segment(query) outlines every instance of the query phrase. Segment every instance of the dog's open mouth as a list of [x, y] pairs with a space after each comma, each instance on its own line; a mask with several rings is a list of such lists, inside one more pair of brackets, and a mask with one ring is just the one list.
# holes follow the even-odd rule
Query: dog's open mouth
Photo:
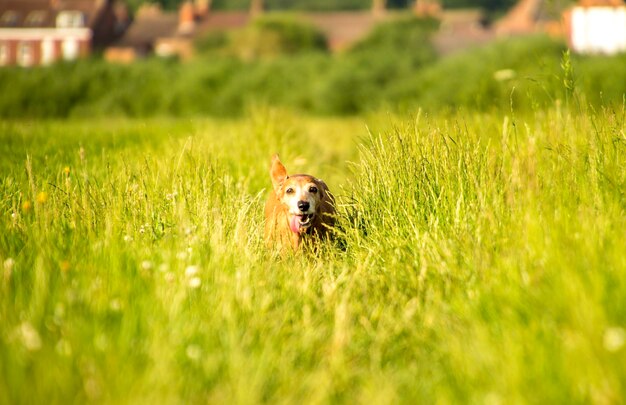
[[313, 218], [314, 218], [314, 214], [305, 214], [301, 215], [293, 215], [290, 220], [290, 227], [293, 233], [300, 233], [305, 231], [311, 226]]

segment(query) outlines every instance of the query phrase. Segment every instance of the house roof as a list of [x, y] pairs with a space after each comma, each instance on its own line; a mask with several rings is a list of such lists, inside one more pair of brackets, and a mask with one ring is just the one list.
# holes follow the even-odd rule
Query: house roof
[[579, 5], [583, 7], [617, 7], [622, 6], [624, 5], [624, 1], [620, 0], [580, 0]]
[[240, 28], [246, 25], [249, 21], [251, 17], [249, 12], [235, 11], [230, 12], [222, 11], [215, 11], [209, 13], [207, 17], [200, 23], [199, 30], [200, 32], [215, 31], [222, 31]]
[[125, 33], [114, 45], [125, 47], [152, 47], [157, 38], [168, 37], [175, 34], [178, 26], [178, 17], [176, 13], [165, 13], [160, 11], [160, 9], [152, 7], [144, 7], [138, 12], [133, 21]]
[[56, 26], [58, 14], [65, 11], [76, 11], [81, 13], [84, 18], [84, 25], [91, 28], [95, 23], [100, 11], [109, 1], [107, 0], [63, 0], [0, 0], [0, 28], [51, 28]]
[[[115, 43], [115, 46], [126, 47], [133, 47], [150, 48], [159, 38], [169, 38], [181, 36], [189, 36], [189, 34], [181, 34], [179, 31], [179, 17], [177, 13], [173, 12], [162, 12], [159, 7], [151, 6], [141, 7], [134, 20], [122, 38]], [[210, 12], [207, 17], [199, 21], [193, 31], [193, 35], [200, 35], [205, 32], [230, 30], [242, 27], [246, 25], [250, 18], [248, 12]]]
[[387, 18], [393, 17], [393, 13], [386, 13], [379, 16], [373, 14], [369, 11], [358, 11], [354, 12], [314, 13], [307, 13], [303, 15], [303, 18], [318, 28], [327, 38], [331, 49], [336, 50], [345, 48], [356, 41], [362, 38], [377, 24]]

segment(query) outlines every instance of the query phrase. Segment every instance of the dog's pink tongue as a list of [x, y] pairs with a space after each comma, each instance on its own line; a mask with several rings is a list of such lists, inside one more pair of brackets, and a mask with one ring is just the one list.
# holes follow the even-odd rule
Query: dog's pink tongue
[[292, 232], [297, 233], [299, 233], [300, 226], [300, 222], [299, 221], [300, 217], [296, 215], [292, 215], [294, 216], [291, 216], [290, 224], [290, 228]]

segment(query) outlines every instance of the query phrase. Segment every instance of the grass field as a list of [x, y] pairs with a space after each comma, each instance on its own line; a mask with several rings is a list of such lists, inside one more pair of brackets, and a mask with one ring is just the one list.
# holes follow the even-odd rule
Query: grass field
[[[0, 121], [0, 403], [264, 403], [621, 403], [626, 397], [626, 110], [555, 108], [526, 115], [466, 113], [396, 117], [382, 114], [350, 119], [309, 118], [284, 111], [260, 108], [237, 121], [166, 119], [95, 121]], [[269, 183], [269, 156], [277, 151], [291, 172], [309, 172], [325, 179], [339, 200], [338, 241], [322, 246], [317, 255], [273, 256], [262, 244], [262, 206]]]

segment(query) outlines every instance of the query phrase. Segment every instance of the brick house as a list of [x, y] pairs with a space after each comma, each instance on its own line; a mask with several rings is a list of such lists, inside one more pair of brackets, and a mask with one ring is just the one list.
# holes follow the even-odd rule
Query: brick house
[[138, 10], [132, 23], [121, 38], [107, 48], [104, 55], [106, 60], [113, 62], [129, 63], [146, 56], [154, 54], [164, 57], [177, 56], [184, 60], [190, 58], [193, 54], [193, 41], [208, 32], [227, 31], [244, 27], [251, 18], [251, 13], [246, 11], [219, 11], [215, 12], [209, 10], [210, 2], [206, 0], [184, 1], [177, 12], [164, 11], [156, 4], [145, 4]]
[[122, 33], [128, 21], [124, 19], [124, 8], [115, 4], [115, 0], [0, 0], [0, 66], [13, 65], [27, 66], [46, 65], [58, 60], [74, 60], [87, 55], [95, 48], [104, 46]]

